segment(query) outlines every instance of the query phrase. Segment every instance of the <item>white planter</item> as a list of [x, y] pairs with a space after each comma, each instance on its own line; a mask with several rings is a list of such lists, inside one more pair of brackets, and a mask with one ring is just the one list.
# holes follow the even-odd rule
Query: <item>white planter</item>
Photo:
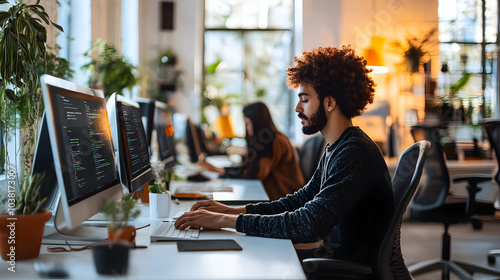
[[168, 217], [170, 213], [171, 203], [171, 197], [170, 193], [149, 193], [149, 197], [150, 217], [153, 218], [166, 218]]

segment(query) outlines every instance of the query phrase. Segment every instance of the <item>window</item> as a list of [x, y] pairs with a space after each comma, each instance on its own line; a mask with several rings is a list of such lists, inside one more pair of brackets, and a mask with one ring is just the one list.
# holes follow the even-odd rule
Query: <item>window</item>
[[[279, 130], [289, 135], [293, 133], [292, 128], [291, 111], [295, 108], [292, 104], [292, 95], [285, 84], [286, 76], [286, 69], [292, 62], [292, 55], [294, 20], [294, 0], [263, 0], [253, 1], [231, 0], [205, 0], [204, 61], [204, 71], [203, 108], [207, 105], [214, 105], [216, 101], [227, 100], [234, 131], [237, 136], [245, 136], [242, 108], [245, 103], [252, 102], [259, 100], [266, 104], [273, 115], [273, 119]], [[209, 111], [205, 110], [205, 120], [211, 124], [213, 123]]]
[[[461, 100], [465, 114], [463, 122], [476, 124], [482, 118], [493, 117], [493, 112], [498, 112], [497, 103], [497, 96], [496, 45], [498, 30], [498, 0], [439, 0], [439, 29], [440, 53], [442, 68], [439, 84], [439, 95], [455, 99]], [[450, 86], [458, 86], [461, 79], [467, 83], [455, 93], [450, 90]]]

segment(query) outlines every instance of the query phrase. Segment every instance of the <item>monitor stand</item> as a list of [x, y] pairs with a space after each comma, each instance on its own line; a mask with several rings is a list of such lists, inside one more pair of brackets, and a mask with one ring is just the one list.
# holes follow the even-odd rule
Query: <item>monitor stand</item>
[[60, 195], [58, 194], [56, 210], [52, 215], [51, 219], [46, 224], [44, 230], [44, 234], [42, 242], [44, 244], [66, 244], [66, 242], [77, 245], [82, 244], [88, 244], [93, 242], [104, 241], [107, 239], [107, 224], [103, 221], [97, 221], [97, 223], [89, 223], [89, 226], [85, 226], [81, 225], [73, 229], [69, 230], [66, 225], [60, 201]]

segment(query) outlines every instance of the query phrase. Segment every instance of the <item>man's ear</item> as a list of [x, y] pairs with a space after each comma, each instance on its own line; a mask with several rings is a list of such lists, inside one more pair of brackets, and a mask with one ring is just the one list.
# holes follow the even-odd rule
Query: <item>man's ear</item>
[[326, 98], [325, 96], [325, 101], [326, 111], [330, 112], [334, 110], [333, 109], [336, 107], [336, 101], [333, 97], [329, 96], [327, 96]]

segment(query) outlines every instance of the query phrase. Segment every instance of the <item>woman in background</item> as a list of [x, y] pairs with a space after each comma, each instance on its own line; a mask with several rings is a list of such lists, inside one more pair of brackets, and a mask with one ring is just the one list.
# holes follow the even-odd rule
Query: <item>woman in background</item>
[[257, 102], [248, 105], [243, 108], [243, 112], [246, 128], [246, 140], [248, 153], [241, 167], [219, 168], [214, 166], [204, 161], [199, 163], [201, 167], [211, 171], [217, 172], [221, 177], [234, 178], [260, 179], [270, 199], [275, 200], [285, 196], [294, 192], [300, 188], [305, 184], [299, 164], [297, 154], [295, 149], [285, 135], [277, 130], [272, 119], [270, 112], [266, 105], [261, 102]]

